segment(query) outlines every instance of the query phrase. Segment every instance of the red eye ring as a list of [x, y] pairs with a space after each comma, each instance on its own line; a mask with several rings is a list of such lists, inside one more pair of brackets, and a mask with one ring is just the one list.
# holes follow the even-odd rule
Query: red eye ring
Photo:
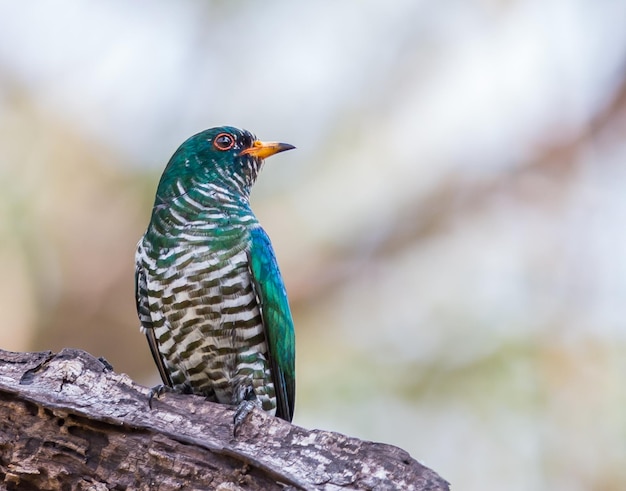
[[220, 133], [214, 138], [213, 142], [213, 146], [217, 149], [221, 151], [225, 151], [229, 150], [234, 147], [235, 143], [234, 137], [228, 133]]

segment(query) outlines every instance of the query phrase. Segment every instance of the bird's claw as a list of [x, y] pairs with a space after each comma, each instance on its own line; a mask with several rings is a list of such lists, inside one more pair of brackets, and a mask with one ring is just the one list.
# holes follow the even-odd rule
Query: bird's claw
[[152, 401], [154, 397], [158, 398], [165, 393], [191, 394], [193, 393], [190, 386], [187, 384], [180, 384], [172, 386], [161, 384], [155, 386], [150, 389], [148, 401], [150, 409], [152, 409]]
[[153, 409], [152, 400], [153, 402], [154, 397], [159, 398], [163, 394], [167, 392], [172, 392], [175, 390], [170, 387], [162, 384], [160, 384], [151, 388], [148, 397], [148, 404], [150, 409]]
[[103, 371], [112, 371], [114, 370], [112, 365], [103, 357], [98, 357], [98, 361], [99, 361], [102, 363], [103, 367]]
[[245, 400], [238, 405], [233, 419], [234, 425], [233, 432], [233, 436], [236, 437], [240, 427], [256, 406], [257, 407], [261, 407], [260, 401], [255, 399], [253, 400]]

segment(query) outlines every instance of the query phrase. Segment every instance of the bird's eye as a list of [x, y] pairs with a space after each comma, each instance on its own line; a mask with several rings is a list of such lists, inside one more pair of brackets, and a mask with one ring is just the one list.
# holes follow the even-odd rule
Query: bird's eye
[[215, 148], [222, 151], [226, 151], [230, 149], [234, 146], [235, 142], [233, 136], [227, 133], [219, 133], [214, 139], [213, 144]]

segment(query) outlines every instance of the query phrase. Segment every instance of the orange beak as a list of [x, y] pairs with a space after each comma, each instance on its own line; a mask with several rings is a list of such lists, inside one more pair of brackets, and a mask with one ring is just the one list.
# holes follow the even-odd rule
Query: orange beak
[[247, 155], [251, 155], [263, 159], [280, 152], [290, 150], [295, 148], [294, 146], [289, 144], [276, 142], [264, 142], [256, 140], [251, 147], [240, 152], [239, 156]]

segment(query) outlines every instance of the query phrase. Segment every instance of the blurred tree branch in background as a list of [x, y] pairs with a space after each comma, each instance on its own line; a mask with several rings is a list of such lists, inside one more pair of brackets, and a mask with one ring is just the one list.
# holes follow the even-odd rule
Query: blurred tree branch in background
[[[318, 273], [313, 276], [298, 277], [298, 271], [294, 272], [294, 302], [306, 301], [319, 296], [327, 296], [329, 291], [349, 282], [365, 264], [371, 265], [416, 244], [425, 239], [434, 237], [446, 232], [451, 222], [491, 205], [498, 196], [505, 196], [536, 203], [552, 199], [574, 174], [579, 171], [581, 155], [593, 150], [595, 143], [602, 138], [615, 138], [620, 132], [626, 118], [626, 77], [622, 72], [612, 97], [586, 125], [581, 126], [578, 132], [548, 141], [531, 160], [502, 166], [502, 171], [485, 175], [482, 179], [467, 180], [463, 175], [453, 172], [442, 178], [439, 183], [424, 195], [416, 195], [415, 200], [401, 205], [393, 219], [383, 223], [378, 223], [370, 231], [369, 237], [357, 236], [323, 257], [327, 263], [322, 267], [311, 267], [302, 271]], [[543, 182], [540, 187], [542, 194], [538, 194], [534, 185], [537, 181]]]

